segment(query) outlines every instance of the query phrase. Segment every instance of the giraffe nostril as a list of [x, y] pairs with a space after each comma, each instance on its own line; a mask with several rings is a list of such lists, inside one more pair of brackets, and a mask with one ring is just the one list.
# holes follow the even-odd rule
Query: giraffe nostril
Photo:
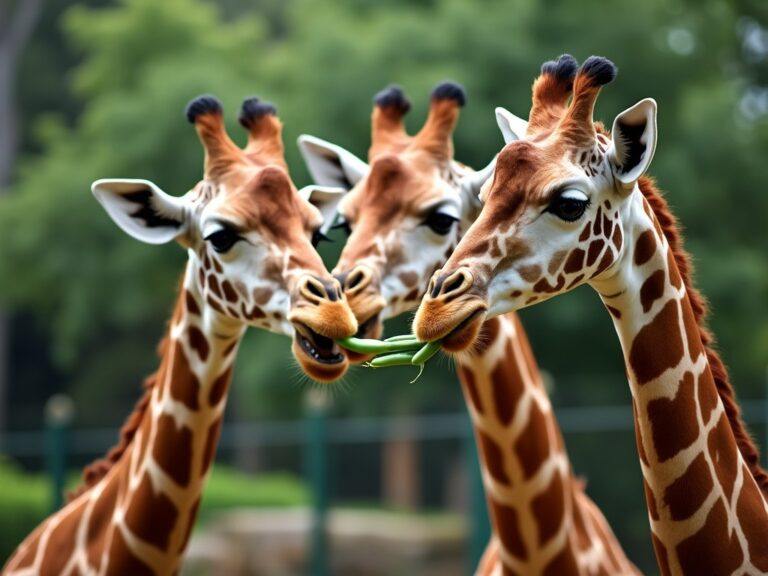
[[443, 292], [444, 294], [448, 294], [460, 288], [463, 282], [463, 278], [459, 277], [454, 278], [450, 280], [452, 281], [444, 283]]
[[359, 269], [356, 269], [347, 277], [346, 282], [346, 288], [351, 290], [359, 286], [364, 279], [365, 275], [363, 271]]
[[308, 283], [307, 288], [310, 293], [320, 298], [325, 298], [325, 293], [323, 292], [319, 286], [314, 283]]
[[465, 293], [472, 287], [473, 281], [473, 277], [470, 272], [460, 269], [451, 274], [438, 278], [430, 294], [434, 298], [441, 296], [446, 300], [450, 300], [459, 296]]

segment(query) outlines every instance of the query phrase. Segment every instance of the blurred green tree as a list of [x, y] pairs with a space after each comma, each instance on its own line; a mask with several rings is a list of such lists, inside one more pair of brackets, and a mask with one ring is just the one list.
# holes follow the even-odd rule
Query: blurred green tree
[[[183, 260], [181, 250], [143, 246], [116, 231], [87, 191], [93, 179], [111, 176], [150, 178], [172, 194], [183, 194], [201, 175], [202, 152], [182, 113], [185, 102], [199, 93], [212, 92], [222, 98], [233, 136], [239, 133], [233, 121], [241, 98], [253, 94], [275, 101], [284, 121], [288, 159], [298, 186], [309, 182], [293, 141], [303, 131], [332, 140], [366, 157], [372, 94], [393, 81], [403, 85], [415, 104], [407, 123], [414, 131], [424, 118], [431, 86], [448, 77], [464, 83], [470, 99], [456, 132], [457, 159], [482, 166], [502, 145], [491, 111], [500, 104], [523, 116], [530, 104], [530, 86], [541, 62], [568, 51], [581, 60], [593, 53], [611, 57], [621, 68], [616, 82], [602, 92], [596, 115], [609, 123], [618, 112], [648, 95], [659, 101], [660, 143], [652, 169], [683, 225], [699, 271], [698, 282], [714, 308], [712, 324], [741, 398], [761, 397], [768, 349], [768, 175], [764, 160], [768, 152], [768, 5], [757, 0], [678, 0], [618, 1], [452, 0], [434, 1], [370, 0], [223, 0], [217, 4], [201, 0], [122, 0], [99, 9], [74, 6], [63, 20], [68, 46], [78, 49], [79, 64], [56, 59], [59, 44], [38, 48], [31, 63], [45, 73], [37, 80], [29, 67], [22, 91], [56, 114], [37, 114], [35, 141], [21, 163], [11, 194], [0, 200], [0, 228], [7, 231], [0, 246], [0, 300], [19, 314], [41, 353], [25, 351], [17, 359], [31, 379], [14, 384], [17, 397], [40, 403], [52, 374], [76, 397], [80, 424], [117, 424], [138, 392], [138, 382], [155, 365], [151, 344], [159, 339]], [[597, 298], [588, 289], [522, 313], [541, 365], [553, 375], [555, 404], [628, 403], [627, 388], [617, 338]], [[447, 362], [429, 368], [418, 384], [409, 385], [411, 373], [354, 370], [337, 395], [337, 411], [348, 415], [456, 410], [462, 400]], [[238, 417], [287, 417], [300, 413], [301, 377], [292, 375], [287, 341], [255, 330], [244, 342], [234, 386]], [[631, 519], [616, 526], [627, 546], [648, 553], [645, 515], [634, 454], [621, 454], [590, 437], [568, 438], [578, 471], [612, 467], [612, 475], [592, 474], [609, 519], [623, 518], [631, 495]], [[330, 267], [344, 238], [321, 249]], [[21, 409], [13, 414], [17, 427], [35, 419]], [[395, 330], [406, 329], [407, 317], [396, 321]]]

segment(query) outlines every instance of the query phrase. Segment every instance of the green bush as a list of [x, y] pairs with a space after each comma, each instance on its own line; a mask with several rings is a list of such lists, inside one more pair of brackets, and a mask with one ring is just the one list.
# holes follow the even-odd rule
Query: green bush
[[[216, 511], [238, 507], [285, 507], [305, 504], [309, 501], [308, 490], [299, 479], [287, 473], [271, 473], [252, 476], [218, 464], [214, 469], [205, 490], [201, 511], [201, 520], [209, 519]], [[24, 472], [19, 466], [8, 460], [0, 459], [0, 559], [6, 559], [16, 547], [50, 511], [51, 499], [51, 488], [48, 478], [44, 475]], [[72, 474], [69, 484], [72, 489], [78, 484], [77, 475]]]

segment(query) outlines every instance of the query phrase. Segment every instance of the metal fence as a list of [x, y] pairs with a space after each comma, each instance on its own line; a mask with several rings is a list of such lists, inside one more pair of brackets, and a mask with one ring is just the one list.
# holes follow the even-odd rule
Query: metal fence
[[[231, 422], [224, 427], [219, 447], [221, 451], [254, 448], [301, 446], [305, 476], [311, 488], [313, 513], [313, 529], [311, 533], [311, 575], [324, 576], [328, 574], [328, 546], [326, 535], [327, 512], [331, 503], [329, 487], [329, 446], [334, 445], [349, 445], [402, 440], [457, 440], [462, 443], [469, 475], [469, 558], [468, 573], [472, 573], [489, 537], [488, 519], [470, 421], [465, 413], [378, 418], [330, 418], [325, 395], [310, 393], [305, 416], [302, 420], [259, 422]], [[101, 454], [114, 443], [117, 433], [116, 428], [82, 429], [69, 429], [70, 412], [65, 399], [56, 396], [47, 407], [47, 428], [43, 430], [0, 434], [0, 453], [20, 459], [44, 457], [52, 483], [52, 507], [60, 507], [68, 461]], [[564, 434], [631, 432], [633, 428], [632, 411], [629, 405], [592, 407], [557, 407], [557, 417]], [[741, 407], [745, 419], [751, 426], [765, 426], [765, 441], [762, 446], [768, 447], [768, 398], [764, 401], [742, 401]], [[768, 448], [763, 456], [768, 457]]]

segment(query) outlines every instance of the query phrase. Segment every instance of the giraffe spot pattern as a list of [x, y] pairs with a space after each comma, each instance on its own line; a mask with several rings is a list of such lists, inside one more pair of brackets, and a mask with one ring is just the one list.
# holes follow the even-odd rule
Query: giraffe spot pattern
[[47, 544], [44, 550], [40, 567], [40, 574], [61, 574], [65, 566], [76, 549], [77, 528], [80, 524], [87, 500], [83, 499], [67, 515], [63, 516], [59, 523], [50, 533]]
[[469, 369], [463, 366], [459, 366], [458, 373], [465, 393], [469, 398], [474, 409], [480, 414], [484, 412], [483, 407], [477, 388], [476, 380], [473, 372]]
[[719, 398], [710, 368], [707, 366], [705, 370], [699, 375], [697, 387], [699, 409], [703, 423], [707, 425], [712, 411], [716, 408]]
[[[637, 378], [640, 385], [644, 384], [658, 377], [667, 370], [677, 365], [683, 357], [683, 345], [678, 323], [680, 318], [676, 300], [670, 300], [656, 315], [650, 323], [641, 328], [635, 337], [630, 348], [629, 363]], [[665, 342], [665, 346], [658, 346], [658, 342]]]
[[653, 232], [650, 230], [646, 230], [637, 237], [634, 255], [634, 262], [637, 266], [641, 266], [650, 260], [656, 250], [656, 241]]
[[132, 576], [156, 576], [154, 571], [133, 553], [127, 545], [122, 534], [119, 530], [115, 530], [111, 545], [108, 554], [108, 564], [105, 576], [124, 576], [128, 574]]
[[198, 397], [200, 386], [197, 378], [190, 369], [183, 347], [179, 341], [176, 341], [174, 345], [175, 349], [174, 352], [175, 362], [173, 363], [172, 372], [170, 379], [170, 394], [176, 400], [182, 403], [191, 410], [195, 410], [199, 409], [199, 404]]
[[574, 552], [570, 547], [565, 547], [547, 564], [542, 573], [543, 576], [560, 576], [564, 574], [577, 574], [579, 571]]
[[660, 462], [664, 462], [692, 444], [698, 438], [699, 430], [696, 415], [696, 407], [694, 393], [694, 375], [690, 372], [686, 372], [679, 383], [677, 393], [673, 399], [659, 398], [649, 401], [647, 407], [647, 415], [651, 425], [653, 444], [657, 455]]
[[[649, 463], [646, 452], [642, 435], [639, 426], [635, 425], [634, 429], [637, 447], [639, 456], [643, 464], [649, 465]], [[633, 397], [632, 402], [632, 406], [633, 410], [634, 420], [636, 423], [638, 420], [638, 412], [635, 400]]]
[[211, 386], [209, 393], [208, 403], [212, 407], [218, 406], [224, 396], [231, 378], [231, 372], [232, 368], [231, 365], [219, 375]]
[[218, 274], [222, 274], [223, 270], [222, 266], [220, 262], [216, 256], [211, 256], [211, 260], [213, 264], [214, 269]]
[[607, 269], [613, 264], [614, 260], [614, 255], [610, 249], [606, 249], [599, 263], [594, 275], [596, 276], [600, 274]]
[[519, 460], [526, 480], [530, 479], [545, 461], [549, 454], [547, 427], [547, 420], [536, 402], [531, 404], [528, 421], [520, 433], [514, 444], [514, 450]]
[[253, 298], [255, 303], [261, 306], [265, 305], [271, 298], [272, 294], [272, 290], [266, 287], [258, 287], [253, 289]]
[[657, 270], [648, 277], [643, 283], [640, 290], [640, 299], [643, 310], [646, 313], [650, 311], [655, 301], [662, 297], [664, 290], [666, 275], [664, 270]]
[[199, 496], [192, 506], [188, 515], [186, 528], [184, 536], [179, 547], [178, 553], [183, 554], [189, 542], [195, 523], [201, 501]]
[[93, 569], [98, 571], [101, 567], [102, 555], [106, 541], [106, 537], [111, 527], [112, 516], [117, 499], [118, 491], [118, 482], [108, 482], [94, 504], [92, 509], [86, 534], [87, 542], [87, 547], [86, 551], [88, 563]]
[[599, 238], [592, 241], [589, 246], [587, 256], [586, 265], [591, 266], [595, 263], [603, 248], [605, 244], [604, 239]]
[[601, 235], [602, 231], [602, 208], [598, 207], [597, 213], [594, 220], [593, 229], [593, 235], [597, 236]]
[[223, 309], [216, 301], [213, 297], [209, 295], [207, 299], [208, 304], [217, 312], [220, 314], [224, 314], [225, 313]]
[[567, 274], [576, 272], [582, 268], [584, 263], [585, 251], [580, 248], [575, 248], [570, 254], [567, 259], [563, 271]]
[[539, 546], [544, 546], [550, 539], [554, 537], [563, 521], [565, 513], [565, 502], [563, 481], [559, 473], [555, 473], [547, 487], [539, 494], [534, 497], [531, 503], [531, 510], [536, 521]]
[[200, 309], [198, 304], [194, 297], [189, 291], [185, 290], [185, 295], [186, 309], [190, 314], [200, 316]]
[[591, 233], [591, 223], [587, 222], [587, 223], [580, 234], [579, 238], [579, 242], [583, 242], [585, 241], [590, 237]]
[[517, 511], [513, 508], [500, 503], [499, 504], [493, 497], [489, 498], [491, 516], [500, 540], [505, 550], [514, 557], [521, 560], [526, 560], [528, 555], [525, 543], [520, 532], [518, 517]]
[[571, 288], [580, 282], [585, 278], [585, 274], [579, 274], [568, 284], [567, 289]]
[[410, 287], [414, 286], [418, 283], [419, 277], [417, 273], [412, 271], [407, 271], [399, 274], [399, 278], [402, 284], [406, 287]]
[[646, 480], [643, 477], [643, 486], [647, 504], [648, 511], [650, 516], [653, 520], [659, 520], [658, 506], [655, 494]]
[[547, 270], [550, 275], [553, 275], [559, 270], [562, 263], [569, 251], [562, 250], [555, 253], [549, 263]]
[[668, 552], [666, 548], [659, 538], [652, 532], [651, 534], [653, 547], [662, 576], [671, 576], [671, 571], [669, 565], [669, 561]]
[[768, 524], [768, 517], [759, 490], [754, 483], [749, 481], [750, 471], [746, 466], [742, 465], [742, 470], [745, 481], [737, 501], [736, 514], [748, 545], [748, 552], [751, 563], [759, 570], [768, 572], [768, 546], [766, 546], [766, 535], [765, 528]]
[[542, 271], [539, 265], [528, 265], [526, 266], [522, 266], [518, 268], [518, 272], [523, 280], [533, 283], [541, 276]]
[[534, 284], [533, 289], [536, 292], [550, 293], [554, 293], [558, 292], [562, 290], [565, 284], [565, 278], [562, 274], [557, 277], [556, 283], [554, 285], [550, 284], [548, 280], [543, 277], [538, 281]]
[[478, 429], [477, 432], [480, 448], [480, 455], [488, 471], [495, 481], [505, 485], [510, 485], [510, 480], [504, 468], [504, 458], [502, 450], [494, 439], [487, 434]]
[[617, 224], [614, 229], [612, 237], [612, 242], [617, 251], [620, 251], [623, 244], [623, 235], [620, 226]]
[[210, 351], [210, 346], [205, 336], [199, 328], [195, 326], [190, 326], [188, 330], [188, 341], [190, 346], [198, 355], [201, 361], [207, 361]]
[[621, 319], [622, 315], [621, 311], [614, 307], [606, 304], [605, 306], [612, 316], [613, 316], [617, 319]]
[[668, 268], [670, 275], [670, 281], [675, 288], [680, 289], [683, 283], [673, 254], [671, 250], [668, 250], [667, 257]]
[[243, 314], [246, 319], [251, 320], [261, 319], [266, 317], [266, 313], [257, 305], [253, 306], [249, 312], [247, 309], [245, 303], [241, 303], [241, 310]]
[[495, 408], [499, 422], [506, 426], [511, 422], [516, 407], [524, 391], [525, 384], [510, 341], [506, 341], [504, 357], [496, 365], [490, 374]]
[[238, 295], [232, 284], [228, 280], [224, 280], [221, 285], [222, 291], [226, 300], [231, 303], [237, 302], [238, 298]]
[[710, 458], [714, 464], [719, 483], [727, 499], [731, 500], [738, 470], [738, 449], [726, 414], [722, 413], [717, 425], [709, 431], [707, 442]]
[[691, 463], [682, 475], [669, 485], [664, 492], [664, 501], [669, 509], [671, 518], [676, 521], [687, 519], [695, 513], [705, 501], [714, 486], [704, 454], [699, 454]]
[[687, 340], [689, 357], [694, 361], [704, 352], [704, 348], [701, 339], [700, 331], [692, 310], [687, 294], [682, 301], [682, 307], [683, 321]]
[[163, 443], [156, 443], [153, 448], [153, 457], [162, 470], [167, 474], [178, 484], [183, 487], [188, 486], [190, 479], [190, 466], [192, 459], [192, 451], [193, 437], [191, 429], [185, 426], [178, 428], [172, 416], [163, 413], [157, 420], [157, 434], [169, 440]]
[[[707, 516], [705, 523], [699, 531], [682, 541], [677, 547], [678, 556], [682, 570], [684, 574], [705, 574], [730, 575], [740, 566], [743, 560], [743, 553], [740, 547], [736, 534], [728, 531], [728, 522], [726, 510], [722, 500], [717, 500]], [[718, 550], [719, 554], [712, 554], [712, 550]]]
[[210, 425], [206, 438], [203, 456], [202, 468], [201, 473], [206, 474], [214, 458], [217, 445], [220, 434], [222, 421], [222, 417], [219, 417], [215, 422]]
[[130, 506], [126, 509], [125, 520], [126, 526], [136, 537], [164, 551], [167, 549], [170, 537], [178, 518], [178, 512], [176, 507], [167, 495], [155, 489], [148, 474], [145, 474], [142, 479], [131, 500]]
[[220, 286], [218, 280], [215, 275], [211, 274], [208, 277], [208, 286], [211, 291], [216, 297], [220, 299], [222, 298], [222, 294]]

